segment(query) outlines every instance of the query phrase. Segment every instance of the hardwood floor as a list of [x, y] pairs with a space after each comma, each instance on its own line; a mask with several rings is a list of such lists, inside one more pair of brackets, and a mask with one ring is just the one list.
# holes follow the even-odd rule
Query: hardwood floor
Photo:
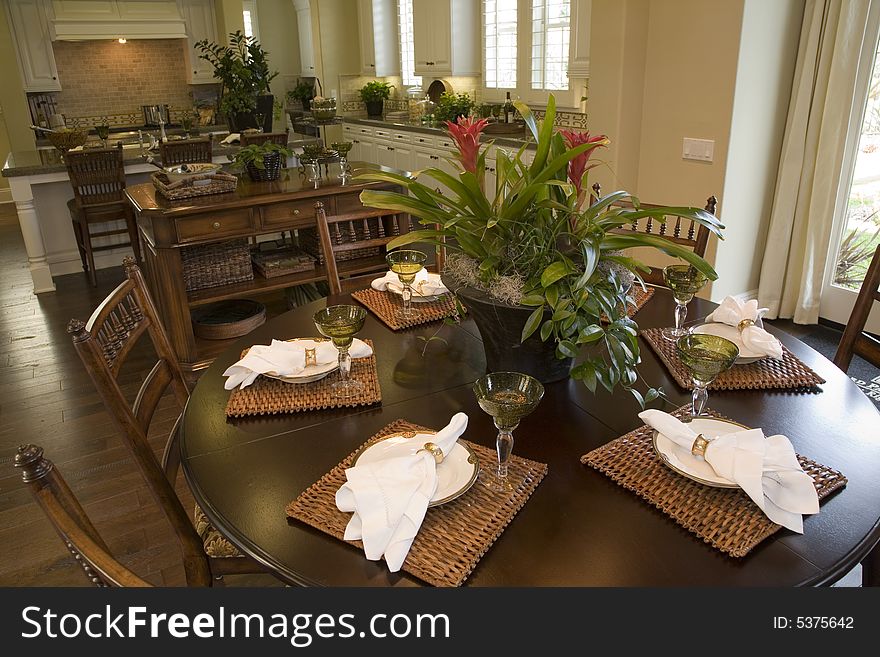
[[[30, 442], [40, 445], [63, 474], [115, 555], [140, 575], [155, 585], [178, 586], [185, 585], [179, 552], [172, 530], [152, 499], [82, 365], [65, 330], [70, 318], [88, 319], [92, 311], [123, 278], [121, 267], [97, 271], [98, 288], [91, 287], [83, 273], [56, 278], [57, 292], [34, 296], [23, 242], [13, 204], [0, 204], [0, 551], [0, 586], [84, 586], [89, 584], [12, 467], [17, 445]], [[156, 359], [148, 340], [140, 340], [119, 380], [131, 399]], [[151, 427], [150, 441], [159, 454], [179, 411], [170, 395], [162, 399]], [[233, 584], [278, 584], [268, 576], [226, 578]], [[181, 476], [177, 487], [186, 508], [192, 508], [193, 500]], [[280, 297], [273, 302], [276, 312], [280, 303]]]

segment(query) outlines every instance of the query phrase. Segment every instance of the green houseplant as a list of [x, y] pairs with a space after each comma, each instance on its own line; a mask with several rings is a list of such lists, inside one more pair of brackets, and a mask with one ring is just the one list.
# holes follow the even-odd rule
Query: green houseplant
[[286, 96], [288, 100], [295, 100], [301, 103], [303, 111], [309, 112], [311, 100], [316, 96], [315, 84], [299, 79], [293, 89], [287, 92]]
[[366, 83], [360, 90], [360, 97], [366, 107], [368, 117], [381, 117], [383, 113], [384, 101], [388, 99], [394, 86], [389, 83], [377, 80], [373, 80]]
[[435, 122], [456, 121], [460, 118], [467, 117], [475, 107], [475, 101], [466, 93], [455, 94], [455, 93], [444, 92], [440, 96], [434, 111], [434, 118]]
[[251, 180], [258, 182], [277, 180], [280, 176], [280, 172], [287, 159], [292, 155], [292, 151], [288, 148], [272, 142], [267, 141], [262, 144], [253, 144], [241, 148], [233, 157], [233, 164], [236, 169], [246, 171]]
[[[456, 176], [434, 167], [408, 175], [373, 171], [360, 174], [359, 179], [390, 182], [404, 187], [409, 194], [367, 189], [360, 194], [364, 205], [410, 213], [426, 227], [393, 239], [390, 249], [416, 242], [445, 245], [450, 252], [443, 278], [473, 316], [482, 335], [489, 371], [510, 368], [550, 381], [572, 376], [594, 391], [599, 384], [610, 391], [619, 383], [643, 402], [658, 395], [652, 388], [644, 395], [635, 389], [639, 359], [636, 323], [620, 311], [630, 300], [631, 291], [618, 272], [622, 268], [637, 275], [645, 266], [619, 252], [632, 247], [650, 247], [688, 262], [714, 280], [718, 276], [708, 263], [689, 250], [653, 234], [612, 232], [646, 216], [665, 222], [665, 215], [682, 216], [704, 225], [720, 237], [722, 226], [712, 214], [698, 208], [674, 207], [643, 209], [632, 195], [622, 190], [591, 201], [587, 181], [593, 151], [610, 143], [606, 137], [554, 131], [555, 99], [550, 96], [544, 121], [539, 124], [527, 105], [516, 103], [537, 144], [533, 163], [523, 162], [524, 146], [511, 158], [502, 151], [496, 151], [496, 185], [486, 193], [482, 192], [487, 147], [478, 141], [486, 120], [461, 119], [446, 124], [458, 147]], [[432, 185], [416, 181], [417, 176], [430, 178], [452, 191], [441, 196]], [[632, 200], [634, 208], [614, 207], [615, 201]], [[574, 367], [573, 358], [582, 358]]]
[[[262, 128], [267, 132], [271, 131], [271, 125], [274, 97], [269, 93], [271, 81], [278, 75], [278, 71], [270, 71], [267, 54], [255, 38], [246, 36], [239, 31], [229, 34], [229, 46], [210, 42], [206, 39], [197, 42], [193, 47], [201, 51], [200, 58], [209, 62], [214, 68], [214, 77], [220, 81], [220, 96], [218, 109], [228, 117], [230, 130], [239, 132], [249, 127]], [[258, 126], [255, 116], [260, 113], [264, 118], [264, 125]]]

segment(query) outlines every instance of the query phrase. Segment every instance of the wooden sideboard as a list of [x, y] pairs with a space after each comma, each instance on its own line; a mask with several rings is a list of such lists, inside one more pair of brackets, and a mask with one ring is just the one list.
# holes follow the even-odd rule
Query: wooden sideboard
[[[333, 280], [386, 269], [384, 254], [337, 262], [335, 273], [330, 228], [344, 221], [377, 218], [384, 222], [392, 222], [402, 232], [409, 230], [409, 218], [388, 211], [364, 207], [358, 196], [364, 188], [400, 190], [389, 184], [349, 182], [342, 186], [332, 174], [317, 182], [309, 182], [295, 170], [284, 170], [279, 181], [255, 183], [241, 177], [235, 192], [171, 201], [162, 197], [151, 183], [129, 186], [126, 193], [136, 212], [147, 280], [172, 344], [184, 369], [197, 370], [208, 366], [229, 341], [197, 339], [193, 333], [190, 309], [221, 300], [253, 296], [311, 282]], [[315, 269], [271, 278], [263, 278], [258, 274], [251, 280], [187, 292], [185, 285], [181, 249], [196, 245], [304, 229], [316, 228], [327, 264], [316, 264]], [[389, 229], [384, 237], [355, 245], [362, 247], [386, 243], [392, 236]], [[367, 163], [352, 163], [357, 168], [381, 168]]]

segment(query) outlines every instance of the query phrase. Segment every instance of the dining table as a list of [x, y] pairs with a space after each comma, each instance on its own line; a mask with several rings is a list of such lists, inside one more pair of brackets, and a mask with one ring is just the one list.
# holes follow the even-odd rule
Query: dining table
[[[740, 558], [727, 555], [675, 523], [671, 518], [601, 472], [581, 463], [581, 456], [642, 425], [639, 402], [625, 389], [591, 391], [573, 378], [547, 384], [543, 400], [515, 431], [513, 454], [548, 465], [547, 474], [464, 582], [467, 586], [542, 587], [780, 587], [833, 584], [868, 556], [880, 538], [880, 412], [843, 371], [801, 341], [770, 325], [769, 329], [794, 355], [826, 381], [816, 390], [711, 390], [708, 407], [741, 424], [788, 436], [798, 453], [844, 474], [848, 483], [822, 501], [819, 514], [805, 516], [803, 535], [781, 528]], [[250, 345], [317, 335], [312, 315], [329, 304], [358, 303], [345, 293], [289, 310], [239, 339], [222, 352], [196, 383], [182, 417], [180, 443], [182, 468], [196, 500], [212, 524], [241, 551], [287, 584], [313, 586], [421, 586], [426, 583], [403, 571], [391, 573], [384, 562], [366, 560], [362, 549], [286, 516], [286, 506], [389, 423], [399, 419], [439, 430], [460, 410], [470, 417], [463, 439], [495, 449], [496, 432], [490, 417], [479, 408], [472, 386], [487, 370], [479, 330], [467, 317], [456, 323], [435, 322], [393, 332], [370, 312], [358, 337], [373, 342], [382, 403], [367, 406], [228, 418], [225, 409], [230, 392], [224, 389], [224, 372]], [[663, 395], [649, 406], [669, 411], [690, 402], [691, 392], [680, 387], [642, 337], [638, 389], [662, 387]], [[660, 287], [634, 318], [641, 328], [670, 326], [675, 305], [668, 291]], [[697, 298], [688, 306], [691, 319], [705, 317], [717, 304]]]

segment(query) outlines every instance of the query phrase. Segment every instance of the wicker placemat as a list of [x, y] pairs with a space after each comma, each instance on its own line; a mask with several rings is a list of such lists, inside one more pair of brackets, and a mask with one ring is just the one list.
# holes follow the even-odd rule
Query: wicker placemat
[[[814, 392], [821, 392], [818, 386], [826, 381], [796, 357], [783, 345], [783, 360], [767, 358], [752, 363], [734, 366], [720, 374], [709, 386], [709, 390], [770, 389], [793, 389]], [[678, 384], [685, 389], [693, 389], [693, 383], [689, 372], [677, 355], [674, 341], [665, 339], [660, 328], [642, 329], [641, 335], [658, 355]]]
[[[676, 473], [663, 463], [653, 448], [653, 428], [643, 426], [582, 456], [581, 462], [599, 470], [620, 485], [632, 491], [662, 511], [682, 526], [716, 548], [734, 557], [742, 557], [763, 540], [782, 527], [772, 522], [742, 490], [712, 487], [698, 483]], [[812, 477], [820, 500], [847, 484], [847, 478], [839, 472], [799, 455], [798, 460], [804, 471]], [[689, 410], [689, 406], [682, 406], [671, 414], [681, 417]], [[713, 411], [705, 412], [721, 419], [728, 419]]]
[[394, 313], [401, 305], [400, 297], [392, 293], [368, 288], [351, 293], [352, 297], [364, 305], [392, 330], [399, 330], [422, 324], [440, 320], [455, 314], [456, 310], [454, 298], [451, 294], [444, 295], [432, 302], [413, 302], [412, 307], [420, 312], [419, 316], [408, 320], [403, 320], [396, 317]]
[[[339, 397], [329, 386], [339, 378], [338, 370], [319, 380], [311, 383], [293, 384], [261, 376], [252, 384], [244, 389], [236, 389], [231, 393], [225, 409], [227, 417], [239, 417], [253, 415], [264, 415], [342, 407], [363, 406], [381, 402], [381, 391], [377, 374], [375, 353], [368, 358], [352, 359], [350, 378], [363, 382], [364, 386], [360, 394], [350, 397]], [[371, 340], [365, 340], [368, 345], [372, 346]]]
[[[448, 503], [428, 509], [421, 527], [402, 566], [403, 570], [431, 585], [453, 587], [460, 586], [530, 497], [547, 472], [547, 465], [512, 455], [509, 462], [509, 478], [522, 482], [511, 493], [499, 493], [491, 491], [477, 481], [465, 494]], [[335, 501], [336, 492], [346, 480], [344, 470], [349, 467], [356, 450], [287, 506], [287, 516], [303, 522], [341, 540], [351, 514], [338, 511]], [[402, 420], [396, 420], [382, 429], [364, 444], [369, 445], [392, 433], [403, 431], [423, 431], [424, 427]], [[483, 467], [492, 467], [496, 460], [495, 451], [465, 440], [474, 451]], [[361, 541], [351, 541], [362, 551]]]

